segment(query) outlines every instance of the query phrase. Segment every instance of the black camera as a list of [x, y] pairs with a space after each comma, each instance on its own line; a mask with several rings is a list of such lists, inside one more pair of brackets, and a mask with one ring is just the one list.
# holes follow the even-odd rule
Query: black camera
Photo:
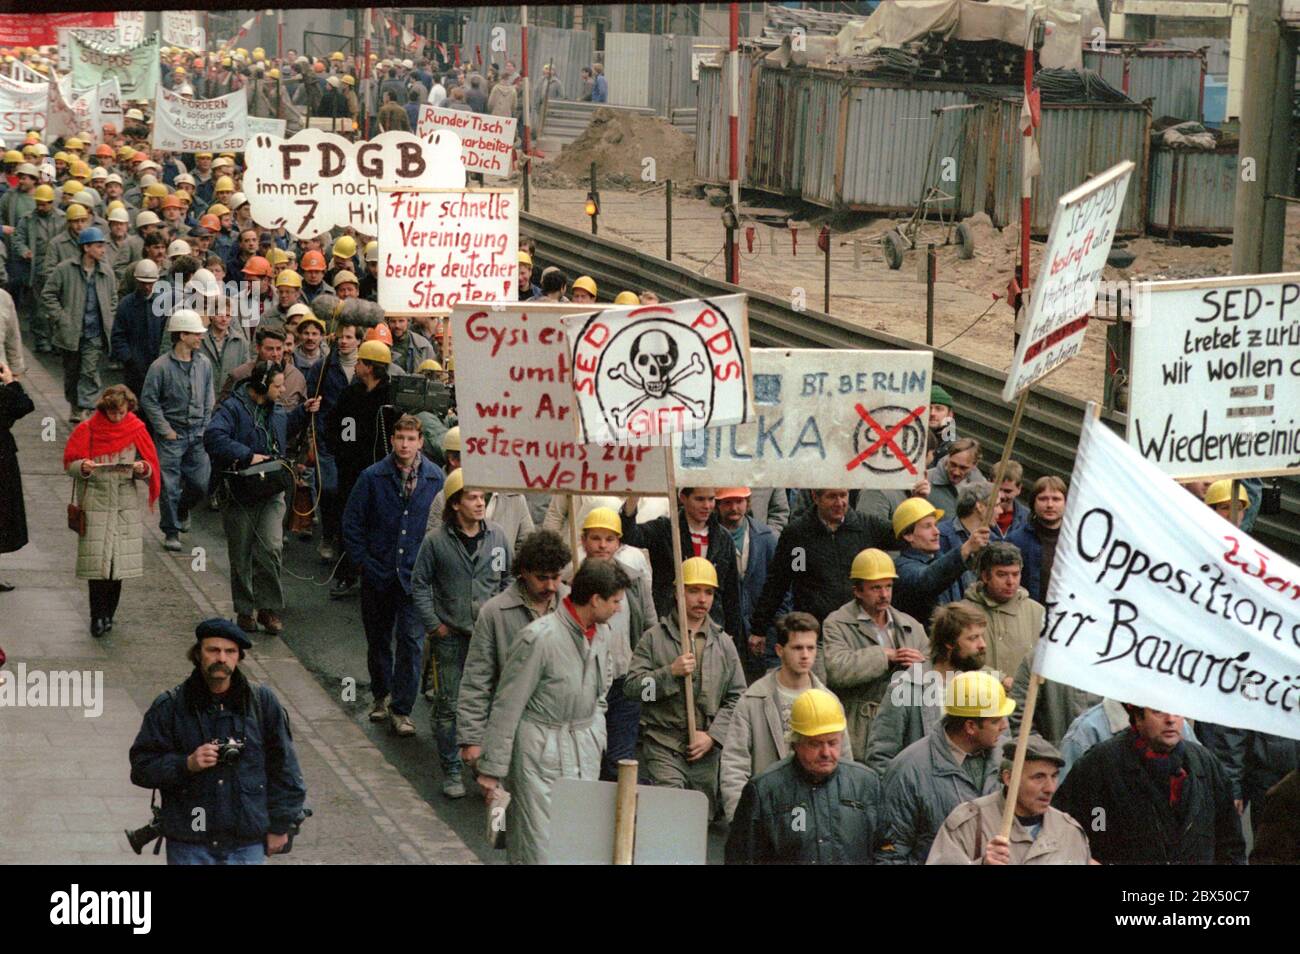
[[[141, 855], [147, 845], [163, 836], [161, 811], [155, 804], [152, 808], [152, 818], [149, 823], [135, 830], [125, 830], [126, 837], [131, 848], [137, 855]], [[159, 841], [154, 850], [154, 854], [159, 854], [163, 842]]]
[[305, 820], [313, 815], [313, 811], [309, 808], [304, 807], [300, 812], [287, 835], [287, 840], [285, 845], [278, 854], [287, 854], [291, 852], [294, 838], [300, 833], [302, 824]]
[[217, 765], [229, 765], [238, 761], [242, 755], [246, 742], [229, 737], [226, 741], [213, 740], [212, 744], [218, 745]]
[[413, 414], [428, 411], [443, 419], [452, 405], [453, 397], [449, 387], [440, 381], [417, 374], [415, 375], [396, 375], [390, 378], [390, 395], [393, 403], [403, 412]]

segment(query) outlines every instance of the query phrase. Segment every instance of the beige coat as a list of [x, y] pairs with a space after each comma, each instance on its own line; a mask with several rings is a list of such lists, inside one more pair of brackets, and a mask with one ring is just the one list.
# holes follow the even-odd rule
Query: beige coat
[[[982, 865], [984, 851], [990, 839], [1000, 832], [1005, 804], [1004, 795], [999, 791], [962, 804], [953, 810], [937, 833], [926, 861], [927, 865]], [[1088, 840], [1084, 831], [1075, 819], [1058, 809], [1049, 807], [1044, 817], [1043, 824], [1036, 839], [1014, 818], [1010, 839], [1011, 861], [1017, 865], [1088, 865], [1090, 858]]]
[[1015, 676], [1023, 660], [1033, 649], [1044, 624], [1044, 606], [1029, 597], [1027, 590], [1021, 587], [1014, 598], [1005, 603], [997, 603], [987, 596], [981, 583], [977, 582], [967, 588], [964, 598], [977, 605], [988, 619], [986, 665], [1004, 678]]
[[[844, 703], [852, 747], [865, 760], [872, 725], [894, 670], [887, 660], [886, 647], [878, 643], [875, 629], [854, 599], [829, 615], [823, 623], [822, 648], [829, 687]], [[893, 648], [913, 648], [928, 656], [929, 641], [921, 624], [911, 616], [890, 607]]]
[[[73, 460], [66, 471], [74, 479], [74, 498], [86, 514], [86, 534], [78, 539], [77, 578], [104, 580], [142, 577], [142, 533], [141, 512], [148, 499], [148, 475], [136, 477], [96, 468], [88, 479], [80, 476], [81, 460]], [[133, 464], [137, 458], [136, 447], [129, 445], [117, 454], [97, 455], [92, 459], [97, 463]]]
[[[787, 756], [790, 751], [781, 717], [776, 679], [776, 669], [758, 679], [745, 690], [736, 706], [721, 755], [721, 788], [723, 804], [728, 820], [733, 817], [745, 784], [753, 777]], [[850, 737], [846, 731], [842, 745], [840, 761], [851, 761], [853, 757]], [[823, 682], [814, 675], [812, 679], [812, 688], [825, 689]]]

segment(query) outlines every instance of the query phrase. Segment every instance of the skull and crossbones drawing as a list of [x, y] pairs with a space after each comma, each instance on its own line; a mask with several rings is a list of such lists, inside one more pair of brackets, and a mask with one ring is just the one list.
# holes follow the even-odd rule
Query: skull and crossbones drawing
[[634, 412], [647, 401], [671, 396], [688, 408], [695, 418], [704, 419], [706, 402], [689, 398], [676, 389], [681, 380], [706, 372], [705, 364], [698, 354], [693, 354], [685, 367], [678, 369], [679, 353], [677, 344], [665, 331], [649, 330], [640, 334], [633, 342], [629, 356], [631, 364], [620, 362], [608, 371], [608, 378], [622, 381], [643, 393], [623, 406], [610, 410], [616, 426], [622, 428]]

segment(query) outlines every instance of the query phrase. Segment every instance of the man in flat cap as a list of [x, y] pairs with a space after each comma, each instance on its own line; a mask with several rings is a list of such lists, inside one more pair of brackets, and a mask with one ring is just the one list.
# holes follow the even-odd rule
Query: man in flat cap
[[1016, 741], [1004, 742], [1001, 772], [1002, 790], [959, 805], [948, 817], [933, 842], [927, 861], [931, 865], [1087, 865], [1091, 859], [1087, 835], [1075, 819], [1050, 805], [1065, 760], [1057, 749], [1041, 737], [1031, 735], [1027, 744], [1025, 760], [1015, 803], [1015, 814], [1009, 839], [1000, 836], [1016, 748]]
[[161, 823], [169, 864], [259, 864], [285, 847], [290, 833], [304, 816], [305, 785], [295, 754], [288, 717], [270, 688], [250, 683], [238, 668], [252, 642], [237, 624], [227, 619], [215, 618], [199, 623], [188, 657], [195, 667], [188, 680], [160, 695], [150, 707], [129, 753], [132, 783], [161, 791]]

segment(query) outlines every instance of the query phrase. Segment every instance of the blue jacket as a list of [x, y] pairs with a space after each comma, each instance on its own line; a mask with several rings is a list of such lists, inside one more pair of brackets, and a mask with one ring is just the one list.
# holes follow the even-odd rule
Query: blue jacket
[[406, 593], [411, 593], [411, 576], [425, 531], [430, 507], [446, 481], [443, 470], [422, 454], [417, 457], [419, 472], [415, 489], [409, 500], [403, 501], [400, 479], [393, 456], [389, 455], [362, 471], [348, 498], [342, 521], [343, 540], [348, 554], [354, 565], [361, 569], [364, 585], [383, 586], [398, 580]]
[[277, 446], [269, 448], [265, 431], [256, 427], [254, 414], [255, 404], [248, 392], [248, 382], [238, 385], [230, 396], [218, 406], [204, 434], [204, 445], [211, 462], [211, 478], [210, 491], [216, 489], [224, 471], [247, 468], [254, 453], [280, 458], [287, 454], [287, 436], [290, 418], [300, 421], [306, 410], [301, 404], [289, 415], [277, 404], [271, 404], [269, 427]]
[[1037, 525], [1030, 521], [1007, 535], [1006, 542], [1013, 544], [1021, 551], [1023, 562], [1021, 584], [1027, 591], [1031, 598], [1039, 602], [1044, 602], [1044, 582], [1041, 578], [1042, 545], [1037, 532]]
[[[131, 781], [136, 785], [160, 790], [163, 833], [168, 839], [227, 848], [259, 843], [267, 833], [287, 834], [300, 816], [307, 792], [294, 749], [288, 716], [271, 690], [250, 684], [237, 669], [223, 705], [215, 702], [196, 668], [187, 681], [155, 698], [129, 751]], [[205, 742], [229, 737], [246, 741], [240, 759], [191, 774], [185, 765], [189, 754]], [[193, 830], [194, 809], [202, 808], [206, 824], [202, 833]]]
[[168, 315], [164, 313], [154, 314], [151, 303], [153, 296], [146, 298], [137, 290], [122, 298], [119, 302], [110, 338], [110, 352], [113, 359], [120, 361], [141, 375], [145, 374], [152, 363], [158, 356]]
[[321, 405], [316, 417], [317, 425], [318, 444], [332, 454], [326, 435], [328, 428], [324, 426], [340, 396], [350, 383], [347, 378], [340, 364], [337, 352], [331, 351], [327, 359], [314, 365], [309, 371], [304, 373], [309, 398], [319, 395], [321, 399]]
[[961, 578], [964, 570], [964, 563], [959, 549], [945, 553], [930, 554], [906, 547], [894, 562], [898, 577], [895, 581], [893, 603], [894, 608], [913, 617], [928, 629], [931, 617], [936, 607], [962, 598]]
[[[200, 351], [193, 352], [188, 362], [183, 362], [175, 356], [174, 351], [170, 351], [155, 360], [148, 368], [139, 400], [140, 409], [154, 432], [161, 435], [173, 430], [206, 429], [212, 416], [215, 397], [212, 365]], [[191, 409], [197, 396], [199, 415], [197, 419], [191, 416]]]
[[[969, 538], [969, 533], [954, 514], [952, 517], [943, 519], [939, 524], [940, 538], [940, 555], [945, 554], [952, 550], [959, 550]], [[977, 576], [972, 570], [965, 570], [962, 575], [960, 584], [964, 593], [967, 587], [977, 581]]]
[[[749, 526], [749, 558], [745, 573], [741, 581], [741, 614], [745, 638], [749, 635], [750, 621], [766, 583], [769, 565], [776, 551], [778, 538], [776, 533], [767, 525], [747, 515], [746, 520]], [[769, 662], [774, 659], [775, 627], [771, 626], [767, 633]], [[781, 616], [790, 611], [793, 601], [787, 592], [778, 612]]]

